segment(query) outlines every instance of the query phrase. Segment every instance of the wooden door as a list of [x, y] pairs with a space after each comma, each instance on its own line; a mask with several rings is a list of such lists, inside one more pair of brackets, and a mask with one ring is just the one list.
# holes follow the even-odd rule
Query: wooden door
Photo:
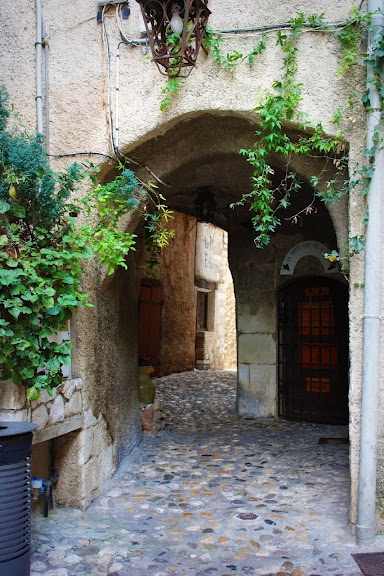
[[161, 321], [162, 303], [162, 289], [161, 285], [152, 285], [143, 283], [140, 287], [138, 325], [138, 348], [139, 358], [149, 358], [151, 363], [155, 370], [155, 375], [159, 373], [160, 357]]

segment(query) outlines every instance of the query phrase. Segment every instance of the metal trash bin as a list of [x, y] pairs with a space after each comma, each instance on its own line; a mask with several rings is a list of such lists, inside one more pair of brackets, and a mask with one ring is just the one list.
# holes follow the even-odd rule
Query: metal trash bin
[[32, 441], [32, 430], [36, 429], [38, 425], [22, 422], [0, 422], [0, 576], [30, 576], [31, 503], [31, 463]]

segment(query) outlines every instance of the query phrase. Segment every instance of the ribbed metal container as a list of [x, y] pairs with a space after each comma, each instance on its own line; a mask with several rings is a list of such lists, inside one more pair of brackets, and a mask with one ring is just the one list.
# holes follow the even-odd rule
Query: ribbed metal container
[[31, 530], [30, 526], [31, 508], [31, 470], [32, 430], [37, 428], [36, 424], [17, 422], [0, 422], [0, 576], [30, 576], [30, 542]]

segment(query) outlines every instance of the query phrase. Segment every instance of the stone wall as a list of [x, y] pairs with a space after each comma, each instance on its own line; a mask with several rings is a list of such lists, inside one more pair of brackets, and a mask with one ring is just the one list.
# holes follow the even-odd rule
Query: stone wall
[[[277, 417], [277, 292], [286, 282], [300, 277], [325, 275], [324, 268], [318, 260], [302, 259], [295, 268], [291, 277], [281, 275], [282, 264], [289, 250], [304, 240], [313, 240], [324, 243], [332, 249], [337, 249], [338, 243], [331, 218], [326, 209], [319, 202], [315, 219], [307, 216], [300, 227], [293, 227], [289, 224], [282, 225], [280, 230], [274, 235], [270, 245], [262, 250], [255, 248], [251, 229], [241, 230], [237, 227], [229, 232], [230, 244], [229, 259], [235, 288], [237, 308], [238, 358], [238, 386], [237, 407], [240, 412], [258, 417]], [[338, 281], [345, 281], [341, 274], [336, 274]], [[295, 211], [296, 199], [291, 210]]]
[[225, 354], [224, 369], [233, 369], [237, 368], [237, 344], [236, 321], [236, 303], [233, 282], [229, 267], [227, 271], [226, 292], [226, 299], [225, 322]]
[[220, 370], [231, 364], [236, 353], [236, 340], [231, 339], [236, 323], [233, 302], [228, 285], [232, 285], [232, 279], [228, 269], [228, 245], [227, 232], [211, 224], [198, 222], [197, 226], [195, 268], [195, 278], [194, 282], [197, 290], [208, 295], [207, 310], [207, 327], [196, 334], [196, 349], [201, 356], [196, 356], [196, 368]]
[[142, 279], [155, 277], [162, 288], [160, 355], [159, 376], [193, 369], [195, 361], [196, 305], [195, 289], [193, 284], [194, 274], [195, 244], [196, 232], [195, 219], [190, 216], [175, 212], [174, 219], [170, 222], [170, 226], [174, 232], [174, 237], [170, 239], [169, 243], [161, 252], [158, 266], [152, 271], [146, 264], [148, 255], [143, 244], [136, 254], [136, 262], [138, 283], [137, 291]]
[[35, 441], [43, 441], [47, 440], [49, 435], [48, 430], [53, 430], [55, 425], [58, 430], [64, 422], [68, 422], [73, 419], [73, 422], [77, 422], [77, 428], [81, 428], [83, 424], [82, 399], [83, 381], [80, 379], [66, 379], [60, 387], [54, 388], [51, 398], [44, 389], [41, 393], [39, 400], [31, 402], [27, 401], [24, 387], [15, 385], [10, 381], [0, 382], [0, 388], [1, 392], [0, 397], [0, 417], [2, 421], [17, 421], [26, 422], [31, 421], [39, 426], [35, 434]]
[[[229, 189], [239, 198], [249, 184], [250, 168], [239, 159], [238, 149], [253, 145], [257, 118], [254, 109], [265, 90], [270, 88], [282, 67], [280, 49], [273, 38], [268, 44], [268, 49], [252, 68], [245, 66], [230, 76], [202, 53], [197, 68], [184, 83], [172, 106], [162, 113], [159, 108], [166, 80], [158, 72], [154, 64], [132, 45], [120, 46], [119, 107], [109, 87], [116, 85], [117, 46], [121, 40], [113, 6], [105, 12], [105, 28], [96, 21], [97, 6], [94, 0], [73, 1], [42, 0], [43, 16], [49, 47], [49, 77], [43, 77], [43, 103], [48, 107], [49, 147], [52, 155], [91, 151], [97, 154], [112, 154], [111, 139], [119, 138], [119, 150], [135, 158], [137, 174], [146, 181], [156, 175], [185, 200], [200, 185], [217, 183], [221, 190]], [[357, 189], [350, 194], [347, 206], [329, 208], [333, 226], [324, 226], [318, 235], [305, 235], [302, 230], [282, 231], [273, 248], [266, 250], [262, 258], [252, 253], [252, 239], [244, 227], [229, 223], [231, 266], [235, 286], [239, 337], [239, 404], [252, 405], [255, 413], [272, 414], [276, 411], [271, 375], [274, 369], [276, 341], [275, 291], [281, 284], [278, 269], [287, 251], [304, 238], [316, 238], [341, 250], [346, 237], [362, 233], [362, 218], [365, 208]], [[135, 312], [137, 301], [129, 281], [119, 282], [107, 290], [99, 271], [86, 271], [84, 284], [96, 304], [96, 310], [79, 312], [76, 321], [74, 375], [84, 381], [85, 410], [92, 409], [96, 419], [104, 417], [119, 460], [127, 448], [140, 440], [137, 426], [135, 370], [137, 361]], [[329, 35], [307, 33], [298, 38], [298, 80], [304, 87], [300, 110], [314, 123], [321, 122], [329, 135], [343, 129], [349, 149], [351, 175], [364, 159], [365, 137], [365, 112], [358, 99], [339, 128], [331, 122], [338, 107], [346, 108], [350, 93], [365, 91], [365, 66], [356, 65], [345, 75], [337, 75], [340, 51], [337, 39]], [[36, 129], [35, 48], [35, 2], [31, 0], [3, 0], [0, 5], [0, 58], [2, 78], [10, 93], [11, 101], [22, 115], [23, 123], [31, 133]], [[363, 269], [363, 255], [352, 262], [350, 277], [350, 361], [351, 521], [356, 523], [361, 385], [362, 333]], [[228, 0], [210, 0], [210, 25], [219, 30], [282, 24], [300, 12], [312, 14], [315, 6], [311, 0], [298, 0], [293, 7], [291, 0], [239, 2], [235, 6]], [[325, 0], [316, 10], [323, 13], [325, 22], [337, 22], [347, 18], [355, 2], [351, 0]], [[258, 40], [251, 34], [224, 37], [223, 52], [232, 49], [247, 55]], [[127, 38], [140, 38], [139, 5], [132, 1], [130, 19], [124, 25]], [[104, 176], [113, 173], [115, 166], [102, 156], [92, 156]], [[311, 175], [310, 158], [296, 162], [295, 170], [305, 178]], [[383, 478], [383, 423], [380, 417], [379, 470]], [[124, 404], [120, 415], [113, 402], [123, 390]], [[332, 243], [326, 239], [328, 228], [335, 231], [338, 240]], [[69, 163], [69, 159], [52, 159], [53, 167]], [[17, 396], [15, 401], [27, 419], [28, 411]], [[263, 374], [263, 386], [254, 375], [254, 370]], [[167, 334], [168, 355], [172, 349], [171, 334]], [[380, 401], [383, 406], [384, 383], [381, 379]], [[260, 344], [258, 357], [253, 355], [254, 344]], [[118, 130], [111, 119], [120, 118]], [[118, 319], [122, 311], [124, 320], [121, 326]], [[218, 225], [227, 226], [224, 216]], [[188, 356], [192, 366], [193, 350]], [[186, 329], [193, 332], [192, 322]], [[174, 334], [182, 339], [182, 331]]]
[[[98, 493], [115, 468], [116, 462], [114, 445], [105, 419], [100, 413], [97, 419], [90, 408], [84, 412], [84, 382], [78, 379], [65, 379], [62, 385], [54, 389], [51, 397], [43, 390], [38, 401], [28, 402], [25, 395], [25, 389], [8, 381], [0, 383], [1, 390], [0, 399], [0, 421], [31, 421], [39, 426], [33, 434], [33, 449], [32, 454], [33, 474], [42, 475], [45, 482], [55, 470], [60, 474], [55, 490], [57, 502], [85, 508]], [[40, 445], [53, 442], [53, 450], [40, 450]]]
[[[232, 279], [228, 272], [227, 233], [213, 225], [197, 223], [195, 217], [175, 212], [170, 225], [174, 232], [174, 236], [160, 254], [158, 267], [151, 271], [146, 264], [148, 255], [143, 244], [138, 247], [136, 258], [138, 291], [141, 280], [153, 276], [162, 289], [161, 332], [159, 376], [198, 368], [222, 369], [236, 364], [235, 310]], [[196, 296], [199, 289], [210, 294], [210, 325], [207, 331], [196, 333]], [[207, 249], [207, 240], [205, 233], [211, 234], [215, 248]]]

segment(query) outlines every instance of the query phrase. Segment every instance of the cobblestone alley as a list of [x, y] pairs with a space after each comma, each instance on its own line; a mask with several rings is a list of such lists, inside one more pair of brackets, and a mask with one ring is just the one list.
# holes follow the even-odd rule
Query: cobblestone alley
[[[262, 421], [237, 415], [235, 411], [236, 372], [194, 371], [156, 379], [157, 391], [156, 398], [162, 402], [165, 428], [155, 436], [146, 435], [142, 443], [123, 464], [105, 492], [85, 511], [57, 506], [47, 517], [33, 517], [32, 576], [243, 576], [247, 575], [310, 576], [359, 576], [361, 572], [351, 556], [352, 552], [359, 551], [349, 530], [347, 513], [349, 495], [348, 445], [344, 443], [320, 444], [319, 438], [347, 438], [347, 428], [274, 420]], [[372, 549], [384, 550], [384, 541], [381, 535]]]

